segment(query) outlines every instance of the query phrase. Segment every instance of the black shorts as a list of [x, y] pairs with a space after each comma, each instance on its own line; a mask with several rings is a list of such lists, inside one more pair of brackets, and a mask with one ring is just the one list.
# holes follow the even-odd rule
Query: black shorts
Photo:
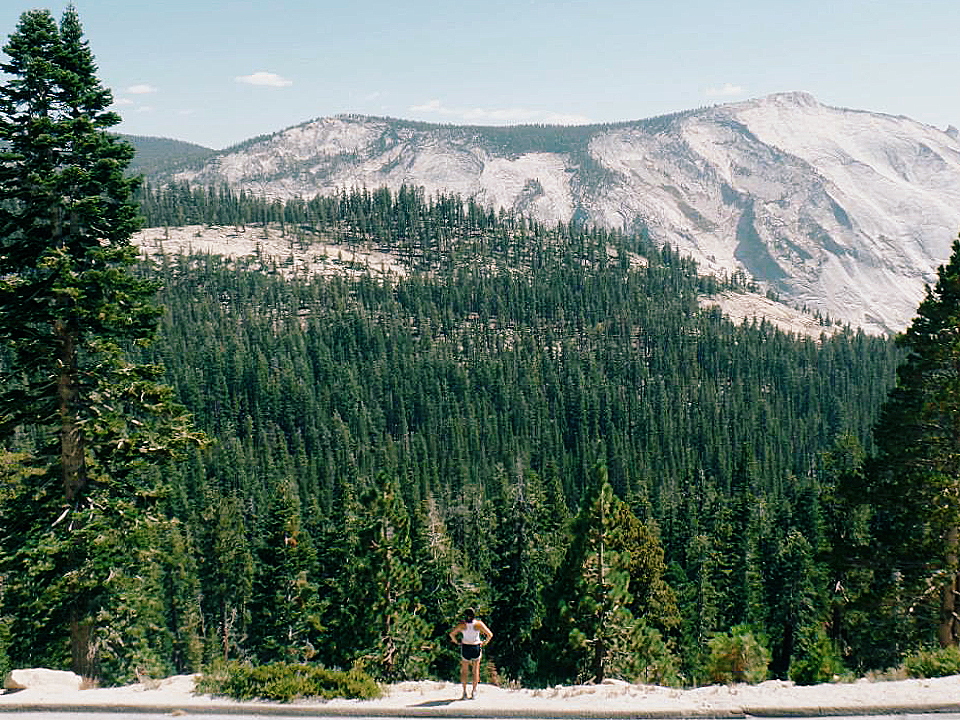
[[481, 644], [461, 644], [460, 648], [461, 652], [461, 658], [466, 661], [479, 660], [482, 654]]

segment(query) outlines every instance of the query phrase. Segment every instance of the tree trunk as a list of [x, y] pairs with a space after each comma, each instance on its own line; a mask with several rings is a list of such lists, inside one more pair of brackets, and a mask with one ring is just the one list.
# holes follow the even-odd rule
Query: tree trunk
[[958, 625], [957, 606], [958, 584], [958, 542], [960, 542], [960, 528], [954, 526], [948, 529], [945, 539], [945, 562], [948, 574], [948, 579], [944, 584], [942, 591], [942, 597], [940, 623], [938, 630], [938, 637], [941, 647], [957, 646], [958, 642]]
[[[69, 503], [74, 501], [83, 491], [85, 485], [84, 458], [84, 447], [75, 409], [78, 392], [76, 380], [76, 351], [73, 337], [58, 321], [56, 330], [61, 339], [60, 370], [57, 383], [59, 405], [61, 464], [65, 500]], [[74, 606], [70, 610], [69, 632], [70, 636], [72, 669], [87, 682], [93, 684], [98, 676], [97, 652], [93, 636], [93, 625], [91, 620], [82, 616], [73, 599]]]
[[98, 662], [96, 646], [94, 642], [93, 624], [88, 620], [81, 619], [75, 609], [71, 611], [70, 630], [72, 671], [81, 676], [86, 683], [94, 684], [98, 676]]
[[594, 646], [594, 683], [601, 684], [605, 678], [605, 657], [606, 653], [604, 616], [608, 600], [607, 591], [604, 580], [604, 542], [602, 534], [605, 530], [604, 521], [604, 505], [601, 500], [600, 511], [600, 524], [601, 536], [598, 550], [599, 604], [597, 615], [596, 640]]
[[605, 664], [604, 659], [606, 652], [605, 642], [602, 634], [598, 634], [593, 647], [594, 653], [593, 661], [594, 669], [594, 673], [593, 682], [597, 684], [602, 684], [605, 679]]
[[61, 323], [57, 323], [56, 329], [61, 341], [60, 360], [60, 370], [58, 378], [58, 393], [60, 424], [61, 466], [65, 499], [69, 502], [73, 501], [82, 491], [86, 483], [84, 468], [84, 449], [80, 427], [77, 421], [75, 408], [78, 395], [76, 376], [76, 350], [73, 336], [65, 329]]

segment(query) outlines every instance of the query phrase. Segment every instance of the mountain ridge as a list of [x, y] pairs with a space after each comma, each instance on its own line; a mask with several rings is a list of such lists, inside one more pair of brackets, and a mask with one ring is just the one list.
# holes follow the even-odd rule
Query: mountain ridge
[[892, 333], [904, 329], [960, 229], [960, 143], [955, 132], [939, 130], [904, 117], [826, 106], [807, 93], [786, 93], [640, 120], [584, 126], [517, 126], [499, 127], [440, 125], [354, 115], [318, 118], [222, 151], [191, 168], [157, 176], [157, 180], [206, 185], [228, 184], [238, 190], [284, 199], [334, 193], [346, 188], [414, 185], [433, 193], [458, 194], [487, 206], [530, 216], [543, 222], [580, 222], [646, 233], [657, 244], [669, 244], [718, 275], [744, 273], [790, 302], [875, 333]]
[[[294, 243], [281, 225], [257, 224], [245, 227], [194, 224], [174, 227], [149, 227], [136, 232], [131, 239], [144, 255], [156, 260], [167, 254], [190, 256], [197, 255], [216, 255], [233, 262], [263, 264], [285, 277], [322, 276], [355, 276], [369, 274], [376, 277], [398, 279], [415, 272], [411, 259], [395, 249], [360, 241], [347, 241], [298, 227]], [[835, 335], [846, 330], [840, 323], [828, 321], [746, 288], [730, 289], [697, 297], [701, 309], [716, 308], [736, 325], [764, 320], [785, 333], [817, 340]], [[642, 258], [632, 258], [631, 263], [644, 264]], [[515, 272], [525, 272], [521, 267], [513, 267]]]

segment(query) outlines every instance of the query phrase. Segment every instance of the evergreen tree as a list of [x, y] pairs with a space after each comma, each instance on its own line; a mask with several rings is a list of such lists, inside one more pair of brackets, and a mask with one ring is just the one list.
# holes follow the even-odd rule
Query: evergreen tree
[[291, 481], [283, 480], [274, 488], [262, 531], [262, 544], [258, 549], [250, 607], [250, 644], [260, 662], [302, 662], [315, 656], [315, 641], [320, 629], [317, 588], [311, 577], [315, 556], [311, 539], [301, 526], [299, 499]]
[[497, 509], [496, 545], [494, 549], [495, 563], [491, 580], [495, 591], [491, 614], [491, 627], [508, 639], [510, 644], [497, 650], [498, 663], [502, 671], [515, 678], [535, 677], [540, 649], [535, 640], [545, 619], [544, 593], [559, 563], [561, 543], [566, 541], [566, 528], [557, 529], [538, 476], [518, 464], [516, 472], [510, 477], [503, 473], [500, 505]]
[[820, 611], [825, 605], [817, 591], [822, 586], [820, 574], [813, 562], [813, 554], [809, 543], [800, 532], [793, 530], [784, 537], [772, 539], [768, 544], [764, 559], [767, 594], [766, 602], [768, 635], [772, 645], [772, 657], [771, 672], [780, 677], [787, 677], [792, 659], [796, 656], [800, 639], [816, 631], [820, 620]]
[[889, 667], [898, 661], [896, 637], [897, 631], [889, 626], [889, 618], [876, 614], [874, 587], [876, 576], [884, 574], [884, 568], [877, 566], [875, 545], [871, 535], [871, 509], [863, 502], [866, 495], [865, 452], [852, 436], [841, 435], [824, 455], [820, 467], [821, 500], [824, 507], [824, 531], [826, 543], [822, 561], [828, 574], [829, 604], [826, 629], [829, 639], [834, 642], [841, 657], [852, 658], [856, 647], [856, 662], [866, 667]]
[[708, 639], [723, 627], [719, 604], [721, 593], [715, 584], [718, 574], [719, 556], [712, 538], [699, 533], [691, 538], [685, 550], [686, 571], [677, 563], [671, 566], [669, 577], [677, 591], [679, 603], [683, 611], [680, 632], [681, 657], [683, 662], [682, 668], [685, 675], [696, 682], [703, 677]]
[[203, 610], [208, 627], [216, 629], [216, 647], [210, 654], [224, 660], [242, 655], [247, 638], [246, 633], [249, 623], [249, 607], [253, 589], [254, 559], [240, 501], [235, 497], [214, 495], [210, 500], [210, 505], [201, 517], [203, 524], [200, 530], [203, 551], [197, 564], [203, 590]]
[[552, 644], [552, 662], [557, 681], [568, 682], [572, 680], [601, 682], [607, 677], [620, 677], [630, 680], [645, 679], [648, 672], [659, 679], [673, 678], [676, 673], [675, 662], [657, 630], [629, 611], [634, 598], [630, 591], [630, 551], [622, 541], [633, 534], [623, 521], [633, 515], [624, 503], [615, 497], [604, 466], [598, 464], [595, 469], [594, 489], [587, 497], [572, 530], [573, 539], [558, 573], [553, 592], [554, 620], [545, 626], [546, 638], [558, 638]]
[[666, 634], [672, 634], [681, 623], [675, 593], [666, 580], [666, 568], [664, 552], [659, 540], [657, 526], [653, 523], [644, 523], [634, 514], [626, 503], [620, 502], [614, 506], [613, 528], [610, 534], [609, 544], [624, 554], [624, 568], [629, 576], [631, 600], [629, 608], [635, 617], [644, 619], [651, 626]]
[[[414, 565], [420, 569], [422, 588], [420, 595], [423, 608], [422, 615], [431, 627], [430, 638], [444, 649], [449, 645], [444, 641], [456, 617], [460, 615], [464, 607], [481, 607], [485, 605], [485, 598], [489, 593], [477, 575], [469, 566], [462, 553], [454, 545], [440, 514], [436, 501], [432, 496], [428, 496], [419, 515], [413, 540]], [[452, 652], [436, 655], [432, 669], [436, 674], [442, 674], [455, 664], [456, 658]]]
[[937, 283], [926, 294], [910, 327], [897, 340], [909, 353], [897, 372], [897, 385], [890, 393], [874, 435], [878, 451], [871, 465], [865, 496], [874, 513], [874, 537], [892, 574], [880, 579], [888, 598], [895, 594], [914, 607], [913, 618], [927, 618], [936, 628], [935, 637], [942, 646], [956, 646], [960, 637], [960, 609], [958, 579], [960, 547], [960, 240], [956, 240], [948, 263], [939, 268]]
[[62, 652], [57, 633], [68, 633], [72, 668], [87, 678], [98, 675], [99, 650], [105, 644], [104, 608], [119, 600], [134, 550], [124, 545], [140, 536], [124, 531], [143, 519], [163, 490], [150, 466], [167, 458], [176, 447], [198, 439], [167, 388], [157, 383], [161, 369], [125, 361], [124, 346], [151, 338], [161, 311], [155, 303], [156, 284], [131, 271], [139, 253], [128, 241], [137, 224], [137, 210], [130, 197], [136, 181], [123, 176], [133, 149], [105, 131], [120, 119], [108, 110], [112, 97], [96, 78], [93, 57], [83, 37], [76, 10], [70, 5], [58, 26], [48, 11], [25, 12], [4, 50], [9, 58], [0, 68], [8, 76], [0, 88], [0, 337], [12, 350], [0, 393], [0, 435], [29, 438], [31, 456], [26, 462], [45, 471], [31, 477], [1, 509], [0, 568], [7, 589], [4, 604], [22, 601], [33, 610], [28, 621], [12, 628], [16, 646], [56, 656]]
[[167, 547], [161, 561], [163, 573], [163, 591], [165, 599], [166, 627], [170, 637], [170, 649], [167, 661], [174, 671], [180, 674], [199, 672], [203, 658], [201, 592], [196, 560], [196, 551], [190, 538], [180, 522], [175, 519], [166, 523], [163, 530], [166, 537], [158, 543]]
[[401, 496], [399, 485], [394, 477], [381, 474], [376, 485], [361, 496], [356, 512], [354, 537], [356, 545], [348, 566], [349, 585], [344, 607], [348, 620], [340, 629], [350, 631], [356, 648], [355, 657], [367, 670], [383, 680], [391, 681], [420, 678], [429, 666], [435, 651], [430, 636], [430, 628], [424, 618], [420, 595], [422, 589], [420, 573], [414, 562], [409, 514]]

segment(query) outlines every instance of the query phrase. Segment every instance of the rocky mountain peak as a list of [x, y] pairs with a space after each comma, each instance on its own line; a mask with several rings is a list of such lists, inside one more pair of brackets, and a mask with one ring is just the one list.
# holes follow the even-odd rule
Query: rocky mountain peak
[[787, 301], [874, 332], [897, 332], [905, 327], [960, 229], [960, 144], [956, 131], [946, 132], [900, 117], [824, 106], [808, 93], [794, 92], [647, 120], [597, 126], [488, 128], [445, 126], [352, 115], [318, 119], [225, 151], [199, 169], [180, 173], [172, 179], [207, 185], [224, 182], [250, 192], [285, 198], [336, 192], [343, 188], [415, 185], [430, 193], [458, 194], [490, 206], [520, 212], [551, 223], [575, 220], [642, 232], [695, 258], [710, 273], [746, 273]]

